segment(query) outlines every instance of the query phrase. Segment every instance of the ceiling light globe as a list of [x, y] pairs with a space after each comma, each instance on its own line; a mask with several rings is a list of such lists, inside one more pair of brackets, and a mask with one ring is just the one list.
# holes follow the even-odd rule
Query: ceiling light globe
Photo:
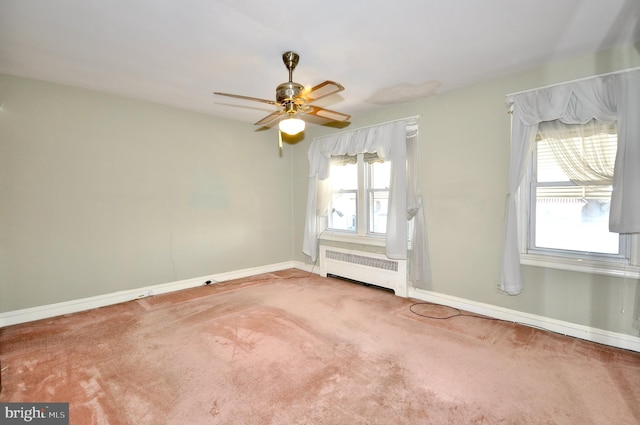
[[291, 135], [295, 135], [301, 132], [305, 129], [305, 123], [303, 120], [295, 118], [288, 118], [280, 121], [279, 126], [280, 131], [286, 134]]

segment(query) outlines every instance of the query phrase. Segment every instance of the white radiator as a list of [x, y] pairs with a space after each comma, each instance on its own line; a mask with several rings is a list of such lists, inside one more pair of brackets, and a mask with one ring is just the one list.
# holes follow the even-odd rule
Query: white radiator
[[406, 273], [407, 261], [390, 259], [382, 254], [359, 251], [320, 245], [320, 252], [319, 259], [321, 276], [334, 275], [374, 285], [393, 290], [396, 296], [408, 297]]

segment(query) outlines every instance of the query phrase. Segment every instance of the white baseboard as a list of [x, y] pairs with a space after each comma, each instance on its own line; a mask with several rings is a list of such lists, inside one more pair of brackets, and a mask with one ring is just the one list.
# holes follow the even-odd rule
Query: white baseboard
[[320, 275], [320, 267], [316, 264], [310, 264], [298, 261], [293, 261], [293, 268], [294, 268], [305, 271], [315, 274]]
[[7, 326], [39, 320], [111, 305], [155, 295], [162, 294], [204, 285], [208, 280], [213, 284], [229, 280], [298, 267], [296, 262], [290, 261], [280, 263], [199, 277], [144, 287], [58, 303], [7, 312], [0, 314], [0, 328]]
[[640, 352], [640, 337], [609, 331], [559, 320], [500, 307], [494, 305], [477, 302], [431, 291], [410, 288], [409, 297], [424, 301], [431, 302], [507, 321], [544, 329], [564, 335], [615, 347]]
[[[255, 275], [294, 268], [317, 274], [321, 274], [318, 266], [296, 261], [290, 261], [250, 268], [145, 287], [30, 308], [0, 313], [0, 328], [8, 326], [73, 313], [147, 297], [205, 285], [208, 280], [212, 284]], [[608, 331], [513, 310], [435, 292], [418, 289], [409, 288], [408, 296], [414, 299], [436, 303], [503, 320], [531, 326], [590, 341], [633, 351], [640, 352], [640, 337]]]

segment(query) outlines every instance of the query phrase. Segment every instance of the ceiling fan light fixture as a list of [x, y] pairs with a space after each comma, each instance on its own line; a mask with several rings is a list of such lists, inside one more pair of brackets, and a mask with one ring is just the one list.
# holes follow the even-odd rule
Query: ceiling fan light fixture
[[305, 121], [293, 117], [282, 119], [279, 124], [279, 130], [284, 133], [290, 135], [295, 135], [305, 130]]

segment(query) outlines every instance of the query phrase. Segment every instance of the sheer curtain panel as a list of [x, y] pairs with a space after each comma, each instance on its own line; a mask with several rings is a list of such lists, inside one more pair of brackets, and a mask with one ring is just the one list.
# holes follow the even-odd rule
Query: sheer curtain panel
[[617, 134], [614, 123], [602, 123], [596, 120], [591, 120], [585, 125], [569, 125], [556, 120], [539, 123], [538, 133], [550, 149], [554, 158], [571, 181], [575, 183], [588, 185], [594, 182], [611, 185], [613, 180], [615, 159], [614, 155], [616, 143], [607, 143], [609, 133], [613, 135]]
[[640, 227], [640, 124], [640, 68], [617, 73], [610, 74], [520, 93], [507, 96], [506, 103], [512, 114], [511, 148], [503, 254], [501, 289], [507, 293], [514, 295], [522, 291], [522, 282], [520, 268], [520, 257], [517, 228], [518, 228], [515, 196], [530, 160], [533, 146], [540, 122], [559, 120], [566, 124], [584, 124], [594, 119], [604, 123], [616, 123], [618, 132], [618, 147], [615, 162], [609, 226], [613, 233], [640, 233]]

